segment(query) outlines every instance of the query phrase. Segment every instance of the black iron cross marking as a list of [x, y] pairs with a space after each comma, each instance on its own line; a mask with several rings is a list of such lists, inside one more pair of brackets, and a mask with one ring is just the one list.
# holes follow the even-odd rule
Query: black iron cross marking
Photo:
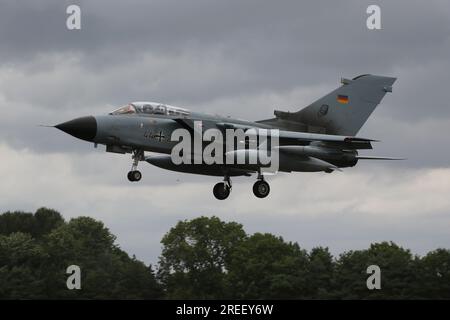
[[158, 139], [159, 143], [160, 142], [166, 137], [164, 136], [162, 131], [160, 131], [158, 135], [154, 135], [154, 138]]

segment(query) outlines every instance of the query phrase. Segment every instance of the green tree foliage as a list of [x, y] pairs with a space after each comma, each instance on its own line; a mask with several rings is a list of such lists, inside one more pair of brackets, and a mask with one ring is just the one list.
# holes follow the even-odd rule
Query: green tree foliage
[[246, 236], [241, 225], [234, 222], [226, 223], [215, 217], [210, 218], [202, 217], [187, 221], [181, 221], [162, 238], [163, 249], [160, 259], [158, 277], [166, 290], [167, 298], [211, 299], [223, 297], [226, 288], [224, 272], [229, 263], [231, 251], [243, 241]]
[[12, 233], [19, 232], [30, 234], [34, 234], [35, 222], [34, 216], [32, 213], [28, 213], [16, 211], [17, 212], [6, 212], [0, 215], [0, 235], [8, 235]]
[[331, 298], [331, 291], [333, 280], [335, 263], [334, 265], [333, 257], [327, 248], [317, 247], [312, 249], [308, 256], [309, 260], [309, 264], [308, 267], [309, 271], [308, 276], [308, 281], [310, 284], [311, 289], [311, 293], [310, 298], [319, 299], [326, 299]]
[[22, 233], [13, 233], [8, 236], [0, 236], [0, 298], [17, 299], [21, 299], [25, 298], [29, 299], [42, 298], [42, 288], [45, 287], [45, 267], [47, 256], [41, 246], [32, 238], [30, 234]]
[[[115, 236], [100, 222], [88, 217], [79, 217], [66, 222], [59, 213], [51, 209], [41, 208], [33, 214], [22, 212], [7, 212], [0, 215], [0, 299], [79, 299], [122, 299], [163, 298], [196, 299], [299, 299], [450, 299], [450, 249], [437, 249], [422, 257], [414, 256], [409, 251], [391, 242], [374, 243], [366, 250], [347, 251], [335, 260], [327, 248], [317, 247], [307, 252], [296, 243], [286, 242], [283, 238], [265, 233], [246, 234], [240, 224], [233, 222], [225, 222], [216, 217], [202, 217], [178, 222], [161, 240], [163, 246], [157, 274], [148, 266], [127, 254], [117, 245]], [[73, 263], [81, 268], [81, 290], [68, 290], [66, 286], [66, 268]], [[366, 271], [371, 264], [381, 267], [381, 290], [369, 290], [365, 284], [369, 276]]]
[[[160, 298], [162, 292], [152, 269], [134, 258], [131, 258], [115, 244], [115, 238], [102, 223], [91, 218], [85, 217], [75, 218], [66, 223], [56, 211], [45, 209], [40, 209], [34, 214], [17, 212], [0, 215], [0, 222], [7, 222], [2, 228], [2, 234], [0, 238], [0, 298], [22, 298], [26, 299], [41, 298], [81, 298], [112, 299], [116, 298], [125, 299]], [[81, 268], [82, 290], [68, 290], [66, 286], [67, 275], [66, 268], [73, 263]], [[22, 216], [25, 222], [21, 227], [20, 220]]]
[[22, 212], [18, 211], [14, 212], [7, 212], [0, 215], [0, 235], [8, 235], [16, 232], [20, 232], [32, 235], [34, 238], [38, 238], [48, 233], [53, 229], [63, 224], [64, 220], [59, 212], [51, 209], [43, 208], [39, 208], [35, 214]]
[[[183, 298], [187, 299], [206, 298], [289, 299], [305, 298], [310, 299], [371, 299], [450, 298], [450, 251], [442, 249], [431, 252], [421, 259], [392, 242], [373, 243], [368, 250], [348, 251], [335, 260], [327, 248], [318, 247], [312, 249], [309, 253], [301, 249], [297, 243], [285, 242], [281, 237], [259, 233], [249, 236], [244, 233], [241, 225], [226, 223], [215, 217], [211, 218], [202, 217], [193, 220], [180, 222], [164, 236], [159, 276], [168, 298]], [[368, 290], [366, 283], [368, 278], [367, 269], [371, 264], [381, 267], [381, 290]], [[223, 250], [215, 249], [214, 244]]]
[[418, 266], [417, 266], [416, 270], [418, 277], [418, 281], [413, 285], [416, 292], [416, 296], [420, 298], [443, 299], [450, 299], [450, 250], [446, 249], [437, 249], [437, 250], [430, 252], [421, 259], [417, 261]]
[[45, 208], [40, 208], [35, 212], [34, 217], [34, 234], [33, 232], [34, 237], [39, 237], [47, 234], [54, 229], [64, 224], [64, 220], [60, 213], [54, 210]]
[[[349, 299], [399, 299], [414, 298], [414, 292], [411, 285], [417, 281], [414, 268], [414, 260], [409, 250], [404, 249], [391, 242], [383, 242], [381, 243], [372, 244], [368, 250], [350, 251], [341, 255], [336, 264], [336, 271], [334, 279], [334, 294], [336, 298]], [[371, 265], [376, 265], [381, 268], [382, 286], [382, 290], [368, 290], [365, 284], [368, 277], [366, 270]]]
[[228, 280], [232, 298], [259, 299], [291, 299], [308, 297], [311, 291], [309, 287], [307, 276], [308, 270], [308, 259], [306, 251], [300, 249], [297, 243], [285, 243], [281, 237], [276, 237], [270, 234], [266, 234], [256, 233], [244, 241], [233, 251], [228, 268]]

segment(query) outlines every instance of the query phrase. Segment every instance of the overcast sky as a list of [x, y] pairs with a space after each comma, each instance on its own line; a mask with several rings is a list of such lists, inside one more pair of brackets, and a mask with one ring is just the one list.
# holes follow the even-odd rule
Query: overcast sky
[[[40, 0], [28, 1], [0, 0], [0, 210], [35, 210], [42, 205], [57, 209], [67, 218], [88, 215], [101, 220], [117, 235], [119, 246], [148, 263], [156, 263], [160, 252], [160, 238], [178, 221], [204, 215], [242, 223], [247, 232], [271, 232], [308, 249], [318, 245], [328, 246], [335, 255], [349, 249], [365, 248], [373, 241], [392, 240], [418, 254], [440, 247], [450, 247], [450, 178], [449, 157], [450, 110], [449, 103], [450, 66], [450, 1], [370, 1], [352, 0], [338, 1], [172, 1], [168, 0], [136, 1], [82, 1]], [[407, 161], [386, 163], [360, 162], [356, 167], [332, 174], [316, 173], [281, 174], [270, 178], [271, 194], [267, 199], [256, 199], [250, 191], [255, 178], [234, 178], [232, 195], [225, 201], [214, 200], [212, 189], [218, 178], [191, 176], [162, 170], [145, 163], [139, 165], [144, 177], [139, 184], [130, 184], [125, 177], [132, 162], [129, 156], [110, 154], [54, 129], [38, 127], [38, 124], [56, 124], [79, 116], [102, 114], [130, 101], [148, 100], [186, 107], [194, 110], [256, 120], [271, 117], [274, 109], [296, 111], [338, 86], [340, 77], [349, 78], [367, 73], [398, 77], [392, 94], [388, 94], [358, 135], [382, 140], [369, 155], [405, 156]], [[381, 6], [382, 31], [366, 29], [366, 9], [370, 3]], [[66, 6], [77, 3], [81, 8], [81, 31], [66, 30]]]

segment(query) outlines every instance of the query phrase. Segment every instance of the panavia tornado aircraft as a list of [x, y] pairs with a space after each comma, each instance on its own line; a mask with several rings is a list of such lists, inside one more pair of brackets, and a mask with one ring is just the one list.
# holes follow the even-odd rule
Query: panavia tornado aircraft
[[[376, 141], [355, 136], [387, 92], [392, 92], [392, 86], [397, 78], [364, 74], [351, 79], [341, 78], [341, 86], [297, 112], [274, 111], [275, 118], [256, 121], [248, 121], [190, 111], [186, 109], [153, 102], [133, 102], [105, 115], [83, 117], [59, 124], [55, 127], [73, 136], [93, 143], [106, 145], [106, 151], [123, 154], [132, 153], [132, 166], [127, 178], [133, 182], [141, 180], [141, 172], [137, 170], [139, 161], [144, 161], [164, 169], [181, 172], [224, 177], [223, 181], [216, 184], [213, 189], [214, 196], [219, 200], [227, 199], [231, 190], [231, 177], [257, 175], [257, 180], [253, 187], [254, 194], [261, 199], [269, 194], [270, 188], [262, 172], [264, 165], [259, 162], [255, 164], [227, 163], [173, 163], [172, 150], [180, 141], [172, 141], [172, 135], [178, 128], [193, 132], [215, 129], [221, 132], [228, 130], [242, 130], [247, 133], [252, 130], [273, 132], [276, 128], [278, 141], [276, 148], [278, 159], [277, 171], [286, 172], [325, 172], [330, 173], [341, 168], [355, 166], [360, 159], [396, 160], [393, 158], [362, 156], [357, 153], [360, 149], [372, 149], [371, 142]], [[255, 138], [250, 135], [243, 141], [238, 141], [247, 156], [253, 152], [258, 155], [263, 143], [259, 142], [251, 148], [249, 141]], [[240, 150], [217, 149], [227, 155], [236, 156]], [[206, 147], [202, 140], [200, 152]], [[160, 154], [145, 155], [146, 151]], [[200, 123], [200, 128], [195, 123]]]

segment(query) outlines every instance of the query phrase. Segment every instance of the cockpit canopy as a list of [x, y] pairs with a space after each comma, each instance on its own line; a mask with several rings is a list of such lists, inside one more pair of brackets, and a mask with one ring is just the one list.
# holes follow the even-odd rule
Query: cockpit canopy
[[187, 116], [190, 114], [189, 110], [182, 108], [163, 104], [155, 102], [133, 102], [109, 113], [112, 115], [137, 114], [159, 115], [174, 116]]

